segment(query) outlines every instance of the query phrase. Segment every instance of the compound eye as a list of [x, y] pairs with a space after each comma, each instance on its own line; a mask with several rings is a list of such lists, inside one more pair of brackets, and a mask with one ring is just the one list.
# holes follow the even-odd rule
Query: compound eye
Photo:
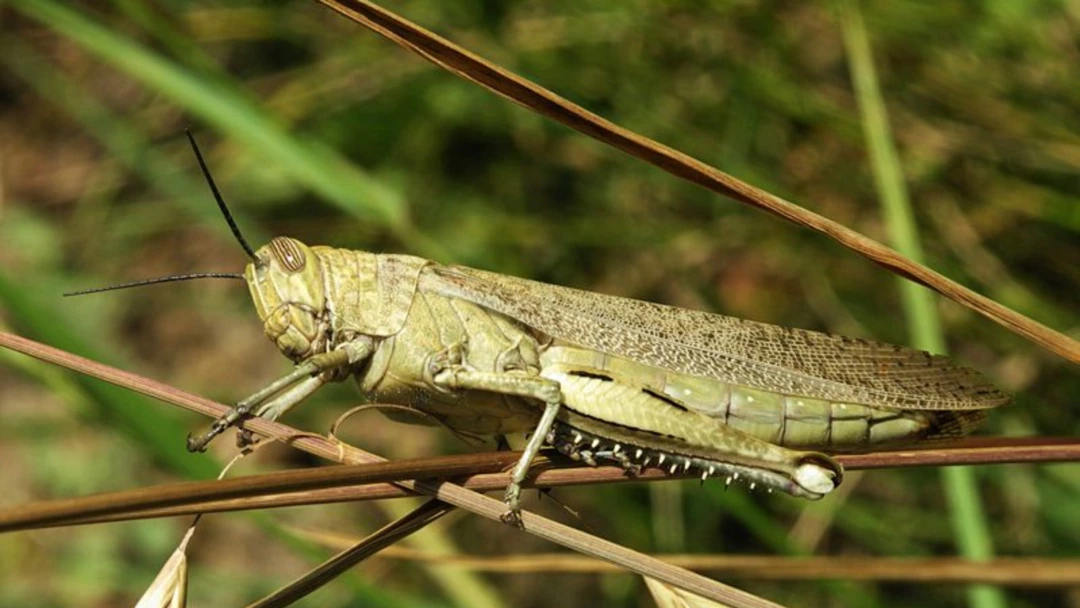
[[283, 268], [287, 271], [293, 273], [301, 271], [306, 266], [306, 260], [305, 255], [300, 247], [298, 242], [293, 239], [286, 237], [274, 237], [270, 243], [270, 249], [274, 257]]

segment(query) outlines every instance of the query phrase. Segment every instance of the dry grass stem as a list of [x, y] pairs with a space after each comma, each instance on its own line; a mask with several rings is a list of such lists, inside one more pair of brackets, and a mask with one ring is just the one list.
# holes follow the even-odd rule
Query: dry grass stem
[[[667, 562], [694, 570], [738, 579], [815, 580], [825, 579], [933, 583], [987, 583], [1023, 587], [1080, 586], [1080, 560], [998, 558], [982, 563], [959, 558], [907, 558], [863, 556], [832, 557], [828, 556], [713, 555], [662, 554], [656, 556]], [[477, 571], [508, 574], [552, 572], [567, 573], [606, 573], [620, 571], [615, 567], [598, 560], [571, 554], [544, 554], [484, 556], [438, 555], [403, 547], [392, 547], [379, 554], [380, 559], [396, 559], [446, 564]], [[333, 545], [341, 543], [320, 539]]]
[[453, 511], [454, 507], [437, 500], [429, 500], [408, 514], [376, 531], [353, 546], [341, 552], [293, 582], [262, 599], [249, 605], [248, 608], [277, 608], [291, 605], [339, 576], [368, 557], [390, 546]]

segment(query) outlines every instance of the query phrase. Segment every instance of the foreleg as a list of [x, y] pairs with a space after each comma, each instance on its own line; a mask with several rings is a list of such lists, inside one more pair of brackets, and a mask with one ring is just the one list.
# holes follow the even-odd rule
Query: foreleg
[[198, 437], [188, 436], [187, 449], [191, 452], [203, 452], [211, 440], [254, 412], [257, 416], [273, 420], [310, 395], [333, 377], [334, 373], [357, 363], [370, 356], [374, 348], [371, 338], [363, 337], [343, 344], [331, 351], [313, 356], [299, 364], [292, 372], [276, 380], [237, 403], [234, 407], [213, 422], [209, 430]]

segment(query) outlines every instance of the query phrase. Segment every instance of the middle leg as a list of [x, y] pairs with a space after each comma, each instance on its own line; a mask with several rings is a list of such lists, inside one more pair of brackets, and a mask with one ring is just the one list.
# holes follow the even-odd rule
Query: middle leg
[[526, 446], [523, 454], [513, 469], [505, 497], [508, 510], [502, 519], [505, 523], [520, 524], [520, 503], [521, 485], [527, 476], [529, 468], [551, 430], [562, 403], [561, 386], [556, 380], [515, 372], [484, 372], [475, 370], [457, 362], [432, 371], [431, 378], [436, 387], [446, 390], [462, 389], [467, 390], [478, 390], [534, 399], [544, 404], [544, 411]]

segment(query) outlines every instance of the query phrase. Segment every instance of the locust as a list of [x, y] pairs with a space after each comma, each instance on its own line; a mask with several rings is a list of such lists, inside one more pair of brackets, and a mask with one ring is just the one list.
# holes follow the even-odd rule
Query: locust
[[201, 435], [187, 437], [188, 450], [202, 452], [213, 438], [251, 415], [274, 421], [328, 383], [352, 379], [369, 401], [409, 406], [459, 433], [503, 438], [510, 433], [531, 433], [505, 493], [507, 523], [520, 523], [521, 488], [534, 458], [545, 444], [587, 464], [612, 463], [631, 473], [658, 466], [669, 473], [724, 479], [810, 499], [822, 498], [842, 482], [843, 469], [829, 454], [951, 439], [968, 433], [986, 417], [986, 411], [1010, 400], [980, 373], [939, 356], [906, 347], [791, 328], [558, 286], [461, 266], [442, 265], [420, 257], [311, 246], [284, 235], [253, 251], [236, 225], [190, 132], [198, 164], [235, 238], [251, 259], [242, 274], [203, 273], [159, 278], [78, 292], [83, 293], [192, 278], [244, 279], [268, 339], [296, 365], [293, 371], [245, 398]]

